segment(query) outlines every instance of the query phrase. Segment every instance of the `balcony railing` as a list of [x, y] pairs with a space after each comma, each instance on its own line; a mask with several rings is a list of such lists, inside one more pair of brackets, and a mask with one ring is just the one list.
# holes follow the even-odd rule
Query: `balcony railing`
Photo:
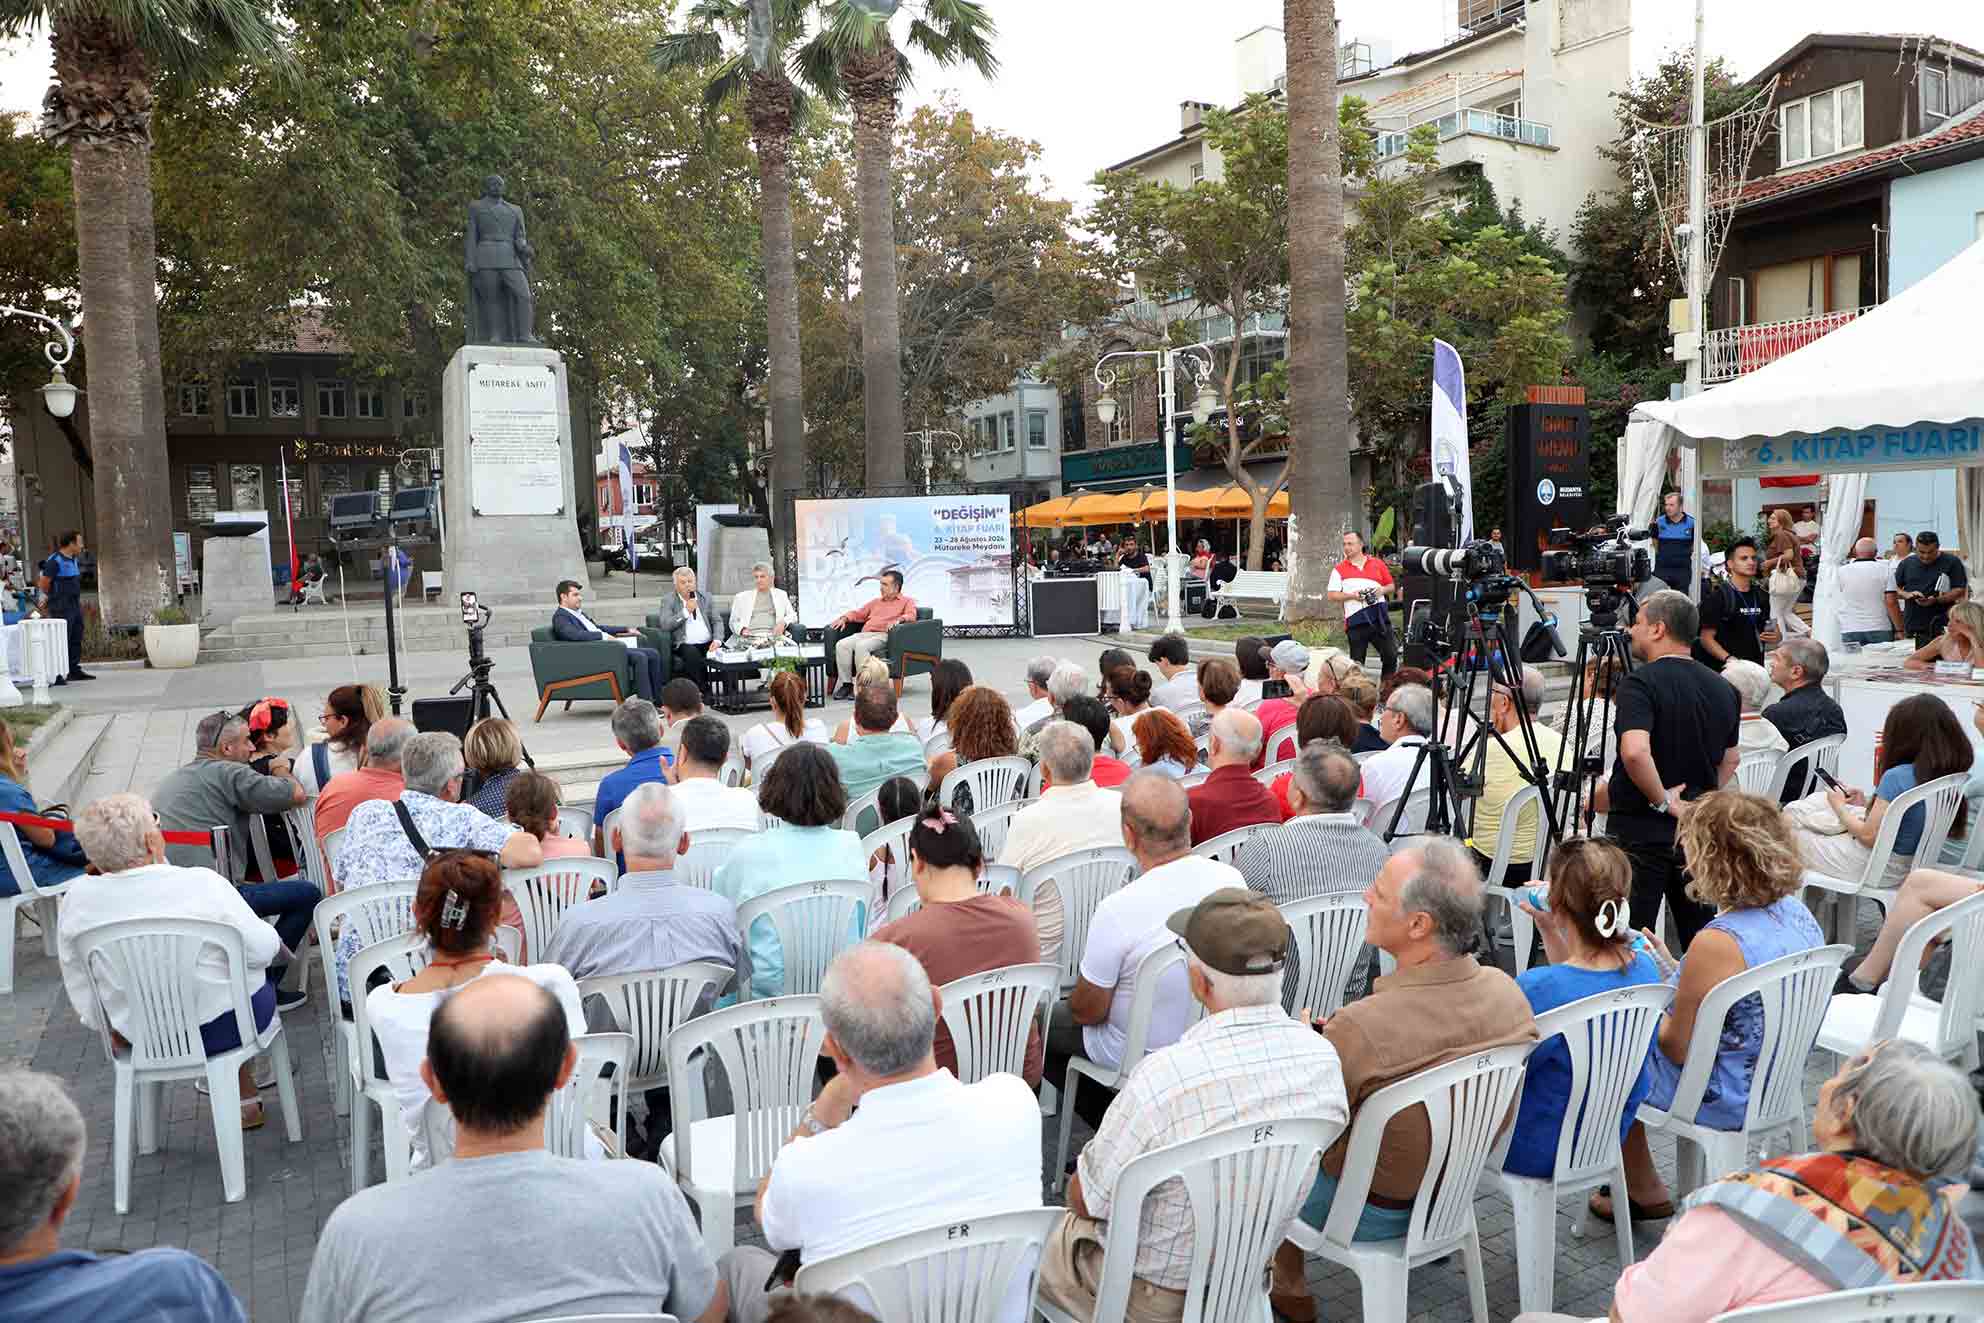
[[[1440, 140], [1445, 141], [1467, 134], [1477, 134], [1540, 147], [1552, 146], [1551, 126], [1540, 122], [1474, 109], [1462, 109], [1427, 121], [1435, 126]], [[1381, 160], [1404, 154], [1408, 140], [1408, 133], [1395, 131], [1380, 134], [1377, 138], [1377, 156]]]
[[1871, 309], [1861, 308], [1812, 315], [1805, 317], [1712, 330], [1704, 338], [1703, 382], [1710, 384], [1727, 381], [1758, 369], [1813, 342]]

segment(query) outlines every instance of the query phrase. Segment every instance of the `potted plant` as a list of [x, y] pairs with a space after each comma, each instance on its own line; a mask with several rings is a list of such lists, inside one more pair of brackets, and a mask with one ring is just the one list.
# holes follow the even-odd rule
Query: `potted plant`
[[151, 622], [145, 625], [143, 632], [146, 655], [150, 666], [159, 669], [181, 669], [193, 666], [197, 658], [200, 640], [199, 627], [182, 608], [166, 607], [156, 611]]

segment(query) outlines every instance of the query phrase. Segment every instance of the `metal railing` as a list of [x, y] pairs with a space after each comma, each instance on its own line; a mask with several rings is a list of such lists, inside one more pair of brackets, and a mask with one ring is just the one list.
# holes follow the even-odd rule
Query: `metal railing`
[[[1552, 146], [1552, 132], [1549, 125], [1536, 121], [1475, 109], [1462, 109], [1427, 121], [1435, 126], [1440, 140], [1445, 141], [1467, 134], [1476, 134], [1541, 147]], [[1377, 156], [1381, 160], [1404, 154], [1409, 136], [1403, 131], [1384, 132], [1377, 136]]]
[[1703, 382], [1708, 383], [1724, 382], [1758, 369], [1818, 339], [1872, 309], [1865, 307], [1776, 321], [1712, 330], [1704, 338]]

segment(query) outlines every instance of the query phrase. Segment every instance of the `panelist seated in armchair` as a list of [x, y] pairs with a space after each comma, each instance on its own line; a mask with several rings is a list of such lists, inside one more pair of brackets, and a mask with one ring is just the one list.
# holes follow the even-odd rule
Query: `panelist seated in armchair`
[[720, 631], [710, 596], [698, 587], [696, 571], [684, 565], [673, 570], [671, 594], [664, 598], [650, 623], [658, 626], [675, 674], [685, 677], [695, 683], [699, 691], [707, 693], [707, 656]]
[[[561, 642], [587, 642], [610, 638], [625, 640], [633, 638], [636, 632], [627, 627], [605, 627], [592, 620], [582, 611], [583, 587], [575, 581], [563, 580], [557, 586], [558, 608], [554, 613], [551, 626], [554, 639]], [[656, 702], [668, 675], [657, 650], [630, 645], [629, 652], [633, 660], [633, 671], [640, 696]]]
[[752, 566], [754, 586], [736, 594], [732, 600], [728, 623], [733, 647], [765, 646], [777, 641], [786, 641], [793, 637], [792, 629], [798, 623], [796, 612], [786, 591], [773, 586], [773, 570], [769, 563], [760, 561]]
[[833, 648], [832, 673], [841, 679], [835, 697], [844, 698], [853, 694], [852, 678], [860, 662], [870, 655], [885, 650], [890, 629], [897, 624], [916, 621], [917, 604], [902, 592], [904, 580], [900, 571], [890, 568], [880, 574], [880, 592], [877, 598], [836, 618], [828, 628], [838, 631], [854, 624], [861, 625], [861, 631], [842, 635]]

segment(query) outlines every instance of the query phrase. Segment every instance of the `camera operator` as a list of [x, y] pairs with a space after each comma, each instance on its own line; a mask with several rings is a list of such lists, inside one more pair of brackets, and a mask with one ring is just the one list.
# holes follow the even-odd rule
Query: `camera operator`
[[1732, 780], [1738, 763], [1739, 702], [1732, 687], [1689, 655], [1697, 633], [1697, 611], [1685, 594], [1669, 588], [1648, 596], [1628, 631], [1634, 653], [1644, 664], [1619, 680], [1614, 707], [1619, 752], [1609, 780], [1600, 784], [1593, 798], [1594, 810], [1608, 813], [1607, 832], [1626, 852], [1632, 864], [1631, 920], [1635, 928], [1650, 928], [1657, 920], [1661, 899], [1668, 900], [1682, 947], [1713, 917], [1714, 909], [1686, 896], [1685, 863], [1675, 842], [1676, 821], [1690, 809], [1689, 801]]
[[1343, 604], [1349, 654], [1361, 666], [1372, 643], [1377, 646], [1381, 660], [1381, 674], [1388, 677], [1398, 666], [1397, 644], [1391, 629], [1387, 599], [1397, 591], [1386, 564], [1376, 556], [1366, 556], [1360, 534], [1350, 530], [1342, 535], [1343, 558], [1332, 570], [1327, 590], [1328, 600]]
[[1755, 581], [1758, 548], [1753, 540], [1743, 536], [1732, 545], [1726, 559], [1727, 582], [1714, 582], [1704, 593], [1699, 615], [1699, 636], [1692, 651], [1695, 659], [1719, 673], [1726, 661], [1736, 657], [1762, 665], [1764, 657], [1761, 636], [1770, 617], [1769, 593]]

